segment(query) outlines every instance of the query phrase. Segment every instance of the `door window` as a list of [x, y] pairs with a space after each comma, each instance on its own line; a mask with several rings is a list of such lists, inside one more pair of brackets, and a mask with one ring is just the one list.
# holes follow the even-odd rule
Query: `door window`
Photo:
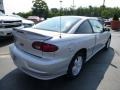
[[85, 21], [79, 26], [80, 27], [76, 30], [75, 34], [88, 34], [92, 33], [92, 28], [89, 22], [87, 21], [89, 20]]
[[89, 20], [92, 26], [93, 30], [95, 33], [99, 33], [103, 31], [103, 27], [101, 23], [99, 21], [95, 20]]

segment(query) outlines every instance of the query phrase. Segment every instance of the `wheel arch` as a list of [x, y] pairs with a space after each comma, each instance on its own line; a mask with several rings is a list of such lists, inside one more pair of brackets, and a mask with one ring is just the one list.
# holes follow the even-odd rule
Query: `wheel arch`
[[84, 62], [86, 62], [87, 54], [87, 49], [86, 48], [82, 48], [76, 52], [74, 56], [78, 55], [79, 54], [83, 56]]
[[87, 53], [87, 49], [86, 48], [82, 48], [76, 52], [71, 61], [68, 67], [67, 73], [68, 77], [74, 78], [80, 75], [78, 73], [78, 75], [73, 77], [72, 70], [71, 72], [73, 64], [73, 63], [77, 55], [81, 55], [83, 57], [83, 61], [82, 66], [82, 68], [86, 60]]

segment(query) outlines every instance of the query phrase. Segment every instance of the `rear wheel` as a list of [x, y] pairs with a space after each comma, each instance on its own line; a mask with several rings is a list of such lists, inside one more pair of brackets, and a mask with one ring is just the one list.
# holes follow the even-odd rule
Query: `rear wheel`
[[104, 49], [106, 50], [110, 47], [111, 39], [112, 38], [109, 38], [105, 45]]
[[79, 75], [83, 65], [83, 56], [79, 54], [77, 54], [72, 60], [70, 64], [69, 65], [68, 71], [67, 74], [68, 77], [73, 78], [77, 77]]

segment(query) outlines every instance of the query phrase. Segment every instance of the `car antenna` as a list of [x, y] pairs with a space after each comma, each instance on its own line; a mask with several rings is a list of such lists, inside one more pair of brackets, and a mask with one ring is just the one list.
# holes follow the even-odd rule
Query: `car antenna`
[[59, 36], [61, 39], [61, 15], [62, 3], [64, 1], [60, 0], [60, 36]]

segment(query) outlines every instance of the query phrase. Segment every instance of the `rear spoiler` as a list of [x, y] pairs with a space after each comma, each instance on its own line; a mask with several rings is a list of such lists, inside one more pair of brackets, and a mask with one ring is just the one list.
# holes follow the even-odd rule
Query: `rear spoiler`
[[[25, 30], [22, 28], [13, 28], [13, 32], [14, 31], [18, 33], [23, 34], [27, 32], [28, 34], [29, 32], [28, 36], [30, 34], [32, 36], [32, 35], [35, 36], [33, 35], [38, 36], [45, 38], [41, 40], [46, 40], [44, 41], [51, 39], [53, 37], [47, 36], [40, 34], [30, 31]], [[32, 37], [31, 37], [31, 38], [32, 38]]]

